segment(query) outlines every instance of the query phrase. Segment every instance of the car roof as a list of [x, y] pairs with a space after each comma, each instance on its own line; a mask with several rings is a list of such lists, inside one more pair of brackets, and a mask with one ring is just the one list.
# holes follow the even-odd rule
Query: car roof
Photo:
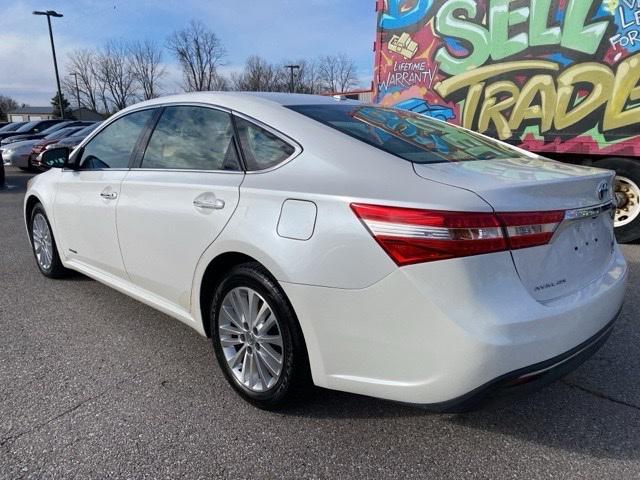
[[228, 108], [251, 107], [261, 108], [268, 107], [300, 105], [334, 104], [338, 103], [345, 104], [357, 104], [361, 102], [331, 96], [304, 94], [296, 94], [276, 92], [208, 92], [192, 92], [181, 94], [165, 96], [139, 103], [127, 108], [122, 112], [150, 106], [177, 103], [205, 103]]

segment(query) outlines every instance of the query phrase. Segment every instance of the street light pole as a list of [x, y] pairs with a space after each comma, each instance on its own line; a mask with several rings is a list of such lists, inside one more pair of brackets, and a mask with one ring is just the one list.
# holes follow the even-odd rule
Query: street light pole
[[290, 71], [290, 92], [293, 93], [294, 91], [294, 70], [296, 69], [300, 69], [300, 65], [285, 65], [285, 68], [288, 68]]
[[[75, 78], [76, 93], [77, 99], [78, 111], [78, 115], [80, 115], [81, 104], [80, 103], [80, 98], [78, 82], [78, 74], [77, 72], [73, 72], [69, 75], [73, 75]], [[80, 120], [80, 118], [77, 119]]]
[[58, 96], [58, 104], [60, 112], [60, 117], [64, 120], [64, 111], [62, 103], [62, 98], [59, 75], [56, 56], [51, 23], [51, 16], [59, 18], [64, 16], [59, 13], [52, 10], [46, 11], [33, 11], [33, 15], [39, 15], [46, 16], [47, 18], [49, 33], [53, 57], [54, 67], [56, 79]]

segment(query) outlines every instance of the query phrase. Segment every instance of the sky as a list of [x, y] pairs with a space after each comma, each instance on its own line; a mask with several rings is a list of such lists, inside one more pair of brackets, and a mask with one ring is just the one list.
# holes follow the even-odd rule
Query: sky
[[[36, 106], [49, 105], [56, 88], [46, 17], [32, 15], [33, 10], [55, 10], [63, 14], [64, 18], [52, 18], [55, 45], [61, 76], [68, 73], [65, 68], [68, 55], [74, 49], [100, 47], [111, 39], [124, 40], [153, 39], [163, 46], [171, 33], [186, 26], [193, 19], [201, 21], [218, 35], [228, 52], [222, 73], [238, 72], [249, 55], [257, 54], [275, 63], [287, 59], [313, 58], [323, 54], [345, 53], [355, 60], [361, 86], [369, 87], [372, 78], [373, 62], [373, 43], [375, 39], [375, 0], [102, 0], [0, 0], [0, 94], [10, 96], [20, 103]], [[180, 72], [169, 51], [164, 51], [164, 60], [167, 64], [168, 75], [164, 82], [165, 92], [179, 92]]]

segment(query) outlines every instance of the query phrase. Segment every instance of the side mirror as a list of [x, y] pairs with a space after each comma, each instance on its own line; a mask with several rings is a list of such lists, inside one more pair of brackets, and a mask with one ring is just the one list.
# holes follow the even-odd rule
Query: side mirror
[[60, 168], [64, 167], [68, 163], [69, 157], [69, 149], [62, 147], [45, 150], [40, 156], [40, 162], [43, 167], [50, 168]]

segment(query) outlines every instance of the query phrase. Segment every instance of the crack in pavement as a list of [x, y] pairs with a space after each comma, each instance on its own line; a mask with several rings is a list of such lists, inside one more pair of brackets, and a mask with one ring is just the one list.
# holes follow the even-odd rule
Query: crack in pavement
[[120, 386], [126, 383], [132, 383], [136, 377], [138, 378], [155, 369], [153, 368], [148, 368], [131, 377], [124, 378], [109, 386], [97, 394], [81, 401], [48, 419], [28, 429], [15, 434], [0, 438], [0, 447], [8, 448], [9, 442], [13, 443], [23, 436], [34, 432], [63, 417], [77, 410], [88, 403], [98, 399], [103, 396], [111, 390]]
[[621, 400], [617, 399], [605, 394], [574, 383], [572, 383], [566, 380], [561, 380], [561, 384], [562, 383], [568, 386], [589, 394], [596, 397], [616, 404], [621, 405], [640, 411], [640, 406]]
[[1, 439], [0, 440], [0, 447], [6, 447], [9, 442], [13, 443], [14, 442], [23, 436], [34, 432], [59, 419], [77, 410], [84, 405], [105, 395], [110, 390], [116, 387], [123, 382], [119, 382], [116, 384], [110, 386], [99, 393], [80, 402], [58, 414], [28, 429], [6, 437]]

